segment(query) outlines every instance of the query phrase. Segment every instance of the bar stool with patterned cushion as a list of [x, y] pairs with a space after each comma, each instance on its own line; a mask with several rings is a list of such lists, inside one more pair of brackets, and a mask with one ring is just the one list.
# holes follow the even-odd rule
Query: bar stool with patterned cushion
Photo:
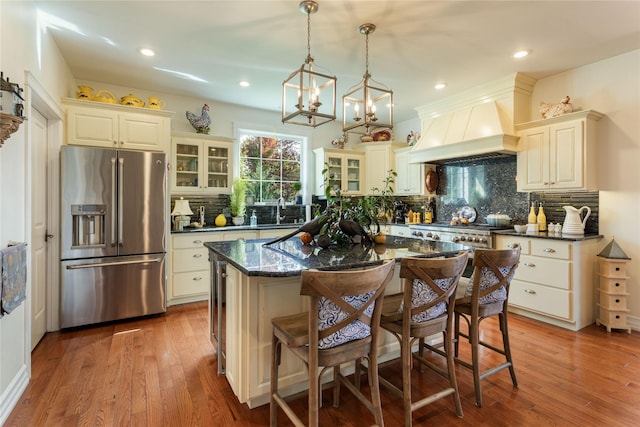
[[[277, 426], [278, 405], [295, 425], [304, 425], [278, 391], [278, 373], [283, 345], [307, 365], [309, 376], [308, 411], [308, 426], [317, 426], [321, 401], [321, 378], [326, 369], [333, 368], [334, 406], [338, 408], [340, 384], [344, 384], [373, 414], [377, 425], [383, 426], [383, 422], [378, 380], [377, 355], [377, 341], [384, 291], [393, 274], [395, 261], [385, 261], [382, 265], [362, 270], [323, 271], [307, 270], [302, 272], [300, 294], [310, 296], [310, 310], [306, 313], [272, 319], [273, 333], [271, 376], [270, 425]], [[340, 364], [358, 360], [367, 359], [369, 385], [371, 390], [371, 400], [367, 399], [357, 386], [340, 373]]]
[[[453, 311], [457, 284], [467, 263], [468, 253], [465, 251], [457, 256], [448, 258], [402, 258], [399, 276], [403, 279], [403, 293], [385, 297], [381, 326], [393, 334], [399, 341], [401, 348], [402, 378], [402, 389], [381, 376], [380, 383], [403, 398], [404, 418], [404, 426], [411, 426], [413, 412], [441, 398], [452, 395], [458, 417], [462, 417], [463, 413], [456, 380], [453, 347]], [[411, 370], [414, 360], [418, 362], [422, 373], [423, 364], [449, 381], [448, 387], [418, 400], [412, 400], [411, 379]], [[446, 370], [424, 357], [425, 348], [444, 357], [446, 362]], [[443, 343], [426, 344], [425, 339], [442, 333]], [[412, 355], [412, 348], [418, 340], [418, 352]]]
[[[518, 266], [520, 255], [520, 247], [515, 248], [502, 250], [478, 249], [474, 250], [474, 271], [467, 290], [464, 297], [457, 299], [455, 305], [455, 350], [456, 362], [473, 371], [476, 402], [478, 408], [482, 406], [481, 380], [508, 367], [514, 388], [518, 386], [510, 348], [508, 330], [508, 298], [510, 283]], [[493, 316], [498, 316], [502, 339], [502, 349], [480, 339], [480, 321]], [[504, 356], [505, 362], [484, 371], [480, 372], [480, 345]], [[459, 359], [459, 343], [460, 337], [466, 338], [471, 346], [472, 359], [471, 363]], [[468, 335], [460, 331], [460, 318], [465, 320], [468, 327]]]

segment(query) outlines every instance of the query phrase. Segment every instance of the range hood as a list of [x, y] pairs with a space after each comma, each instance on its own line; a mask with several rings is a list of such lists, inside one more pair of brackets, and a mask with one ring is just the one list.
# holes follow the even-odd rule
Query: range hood
[[452, 163], [472, 159], [511, 156], [516, 154], [519, 137], [515, 135], [514, 122], [528, 121], [530, 96], [533, 85], [532, 80], [520, 74], [515, 74], [484, 85], [459, 96], [417, 109], [421, 119], [422, 135], [411, 151], [409, 163]]

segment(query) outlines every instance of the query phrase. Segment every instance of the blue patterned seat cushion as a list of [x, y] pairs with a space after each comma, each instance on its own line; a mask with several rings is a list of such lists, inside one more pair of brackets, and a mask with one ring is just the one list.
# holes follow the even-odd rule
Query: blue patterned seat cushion
[[[500, 287], [479, 299], [479, 304], [488, 304], [505, 301], [507, 298], [507, 293], [504, 286], [500, 286]], [[490, 287], [498, 281], [497, 277], [491, 269], [487, 267], [482, 267], [481, 269], [480, 285], [480, 289], [483, 290]], [[472, 277], [469, 281], [464, 297], [473, 295], [472, 294], [474, 278]], [[502, 275], [507, 275], [511, 268], [511, 266], [504, 266], [498, 268]], [[473, 275], [477, 274], [477, 269], [475, 269]]]
[[[345, 327], [326, 337], [319, 340], [318, 349], [328, 349], [352, 341], [368, 337], [371, 333], [370, 327], [359, 320], [355, 320]], [[345, 312], [329, 299], [323, 297], [318, 300], [318, 319], [320, 331], [327, 329], [348, 317]], [[341, 298], [355, 308], [360, 308], [373, 296], [374, 292], [364, 294], [344, 297]], [[364, 314], [371, 317], [374, 309], [375, 303], [365, 309]]]
[[[412, 285], [412, 309], [427, 304], [437, 298], [438, 294], [427, 284], [423, 281], [418, 279], [414, 279]], [[418, 323], [423, 322], [438, 317], [446, 311], [446, 302], [441, 302], [425, 310], [412, 316], [411, 321]], [[445, 291], [451, 287], [454, 278], [446, 278], [444, 279], [437, 279], [433, 281], [439, 288]]]

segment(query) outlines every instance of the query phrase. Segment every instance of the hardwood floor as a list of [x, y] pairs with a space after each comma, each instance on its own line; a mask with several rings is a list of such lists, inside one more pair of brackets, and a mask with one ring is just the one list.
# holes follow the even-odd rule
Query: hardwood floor
[[[269, 418], [268, 405], [251, 410], [237, 401], [224, 377], [216, 375], [216, 354], [207, 337], [207, 303], [195, 303], [170, 308], [165, 315], [138, 320], [47, 334], [32, 353], [32, 375], [31, 382], [7, 421], [5, 426], [267, 426]], [[475, 407], [471, 372], [458, 366], [457, 375], [464, 412], [464, 418], [457, 418], [452, 400], [446, 397], [414, 413], [414, 426], [436, 425], [485, 426], [636, 426], [640, 421], [640, 333], [608, 332], [603, 328], [592, 325], [576, 333], [514, 315], [510, 319], [510, 332], [519, 389], [512, 388], [507, 370], [483, 380], [484, 408]], [[367, 426], [373, 423], [373, 416], [345, 389], [339, 409], [331, 407], [331, 394], [326, 391], [319, 422], [324, 426]], [[387, 426], [399, 426], [402, 419], [401, 400], [382, 388], [384, 419]], [[442, 379], [429, 372], [420, 374], [414, 369], [414, 395], [427, 390]], [[380, 373], [401, 383], [399, 363], [391, 363], [381, 368]], [[294, 410], [306, 413], [306, 395], [293, 402]], [[485, 332], [483, 338], [489, 341], [498, 340], [498, 334]], [[279, 416], [280, 425], [291, 425], [282, 412]], [[468, 355], [466, 343], [461, 343], [461, 355]], [[482, 327], [495, 331], [496, 323]]]

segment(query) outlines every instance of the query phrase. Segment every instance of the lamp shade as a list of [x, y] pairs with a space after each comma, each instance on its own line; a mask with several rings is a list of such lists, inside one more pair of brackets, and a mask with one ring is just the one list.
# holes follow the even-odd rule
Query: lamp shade
[[193, 213], [189, 205], [189, 201], [181, 198], [181, 199], [175, 201], [174, 208], [171, 214], [172, 216], [185, 215], [192, 215]]

